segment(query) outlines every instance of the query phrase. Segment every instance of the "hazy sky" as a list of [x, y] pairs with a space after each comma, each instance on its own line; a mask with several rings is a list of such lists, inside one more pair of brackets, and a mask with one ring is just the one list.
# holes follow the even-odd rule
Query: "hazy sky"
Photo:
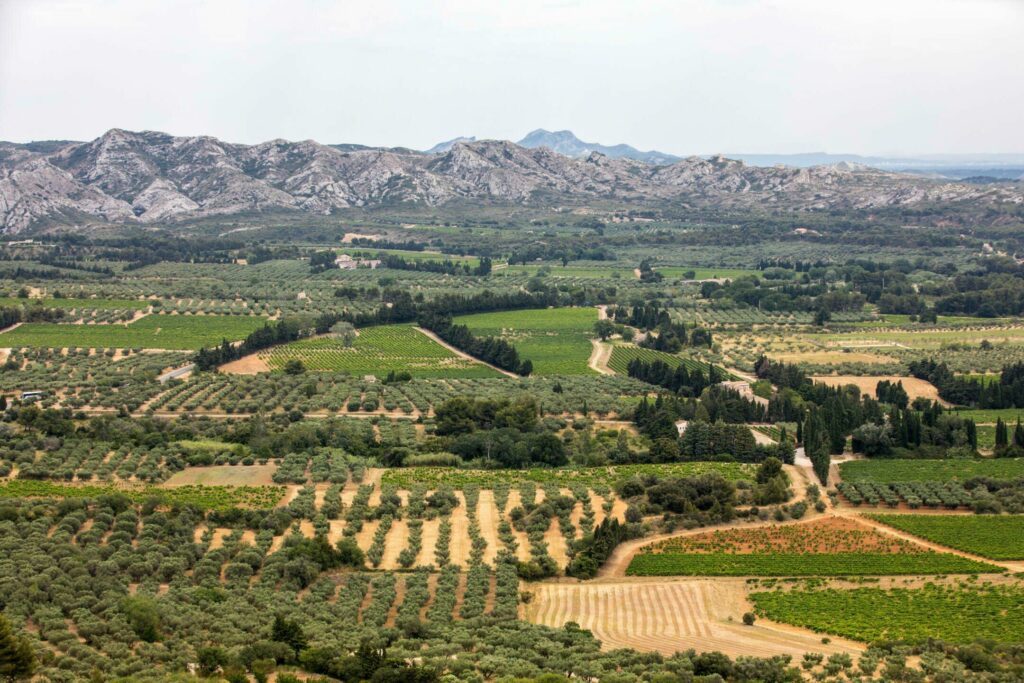
[[533, 128], [571, 129], [583, 139], [679, 153], [824, 151], [881, 154], [944, 152], [1024, 152], [1024, 0], [508, 0], [504, 1], [282, 0], [0, 0], [0, 140], [90, 139], [113, 127], [160, 130], [182, 135], [208, 134], [239, 143], [281, 138], [425, 148], [456, 135], [517, 139]]

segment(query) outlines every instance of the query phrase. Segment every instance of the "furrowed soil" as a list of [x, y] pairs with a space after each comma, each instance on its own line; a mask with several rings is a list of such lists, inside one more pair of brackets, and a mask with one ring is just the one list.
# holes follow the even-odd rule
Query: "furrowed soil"
[[543, 583], [532, 588], [534, 596], [525, 611], [526, 620], [558, 628], [571, 621], [593, 632], [605, 650], [626, 647], [668, 655], [691, 648], [701, 651], [717, 650], [733, 657], [741, 655], [761, 656], [788, 655], [798, 658], [805, 652], [834, 653], [838, 652], [857, 653], [865, 648], [856, 642], [835, 638], [828, 645], [821, 643], [821, 636], [807, 630], [760, 620], [753, 626], [742, 625], [742, 614], [751, 610], [743, 579], [713, 580], [660, 580], [600, 580], [584, 583]]

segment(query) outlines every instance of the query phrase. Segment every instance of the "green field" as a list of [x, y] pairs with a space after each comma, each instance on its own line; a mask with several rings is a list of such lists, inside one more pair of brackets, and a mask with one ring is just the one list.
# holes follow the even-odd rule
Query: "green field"
[[474, 267], [479, 265], [479, 259], [474, 256], [461, 256], [429, 251], [421, 251], [390, 249], [379, 249], [372, 247], [347, 247], [334, 250], [340, 254], [347, 254], [364, 258], [376, 258], [377, 253], [401, 257], [407, 261], [434, 261], [438, 262], [451, 261], [461, 265], [465, 264]]
[[276, 369], [282, 368], [288, 360], [299, 359], [309, 370], [343, 372], [359, 376], [368, 375], [384, 377], [390, 372], [408, 371], [412, 376], [422, 378], [468, 378], [499, 377], [500, 373], [481, 363], [461, 358], [409, 325], [389, 325], [365, 328], [360, 330], [351, 347], [346, 348], [341, 339], [332, 337], [305, 339], [272, 349], [266, 356], [269, 365]]
[[568, 266], [563, 266], [559, 263], [539, 265], [511, 265], [506, 268], [499, 269], [494, 271], [494, 275], [525, 275], [534, 276], [544, 268], [550, 277], [565, 278], [598, 279], [629, 279], [634, 278], [632, 268]]
[[1024, 459], [951, 459], [947, 460], [862, 460], [840, 463], [840, 470], [843, 482], [893, 483], [898, 482], [963, 480], [980, 476], [1002, 479], [1010, 479], [1024, 476]]
[[626, 571], [629, 576], [826, 576], [964, 574], [1003, 571], [1000, 567], [975, 561], [948, 553], [772, 553], [646, 553], [635, 555]]
[[895, 515], [878, 514], [869, 516], [890, 526], [939, 544], [995, 560], [1024, 560], [1024, 515], [994, 516], [985, 515], [981, 516], [967, 515], [948, 516], [899, 514]]
[[46, 308], [75, 309], [116, 310], [126, 309], [143, 310], [149, 307], [152, 303], [151, 301], [135, 299], [69, 298], [54, 299], [50, 298], [43, 299], [0, 297], [0, 307], [35, 306]]
[[590, 374], [594, 372], [587, 366], [592, 347], [590, 340], [593, 335], [593, 325], [598, 320], [596, 308], [562, 308], [558, 309], [537, 309], [479, 314], [457, 317], [454, 322], [467, 325], [474, 334], [503, 337], [515, 345], [521, 359], [532, 360], [535, 375], [569, 374]]
[[667, 278], [682, 278], [691, 271], [695, 274], [690, 279], [703, 280], [725, 278], [737, 278], [749, 275], [760, 275], [761, 271], [748, 269], [724, 267], [718, 268], [698, 267], [676, 266], [655, 266], [655, 270], [663, 275]]
[[1005, 422], [1012, 428], [1019, 418], [1024, 424], [1024, 410], [1017, 408], [1009, 408], [1005, 409], [989, 409], [963, 410], [955, 411], [956, 414], [966, 419], [970, 419], [974, 420], [976, 424], [995, 424], [997, 419], [1001, 419]]
[[204, 509], [226, 510], [237, 507], [247, 507], [265, 509], [273, 508], [283, 497], [286, 488], [279, 486], [225, 486], [191, 485], [168, 488], [153, 486], [131, 488], [97, 485], [70, 485], [34, 480], [12, 480], [0, 485], [0, 499], [39, 498], [93, 498], [112, 495], [124, 495], [134, 502], [141, 503], [150, 500], [157, 499], [168, 505], [178, 504], [195, 506]]
[[691, 462], [687, 463], [621, 465], [617, 466], [571, 469], [475, 470], [432, 467], [389, 469], [383, 475], [383, 484], [407, 490], [420, 485], [429, 489], [445, 486], [457, 489], [466, 486], [472, 486], [488, 489], [497, 486], [513, 486], [525, 482], [544, 484], [552, 483], [566, 488], [574, 485], [599, 486], [610, 486], [639, 475], [649, 475], [678, 478], [691, 477], [714, 472], [731, 481], [753, 480], [756, 465], [736, 463]]
[[866, 642], [894, 639], [918, 642], [933, 638], [955, 643], [967, 643], [980, 639], [989, 639], [1001, 642], [1018, 642], [1024, 630], [1024, 589], [1019, 586], [949, 587], [927, 585], [919, 589], [894, 589], [862, 588], [849, 590], [779, 591], [755, 593], [749, 596], [758, 614], [770, 619]]
[[0, 334], [0, 346], [12, 347], [89, 348], [146, 348], [176, 350], [192, 350], [220, 344], [224, 339], [231, 341], [243, 339], [251, 332], [264, 325], [265, 319], [253, 316], [217, 316], [149, 315], [127, 325], [113, 324], [82, 325], [46, 323], [26, 323], [13, 330]]

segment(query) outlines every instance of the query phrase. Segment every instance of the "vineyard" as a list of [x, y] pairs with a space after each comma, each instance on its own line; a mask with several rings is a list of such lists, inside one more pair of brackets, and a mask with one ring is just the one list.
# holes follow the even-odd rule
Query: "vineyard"
[[716, 473], [731, 481], [751, 480], [755, 469], [752, 465], [737, 463], [692, 462], [688, 463], [627, 465], [580, 469], [479, 470], [473, 470], [424, 467], [388, 470], [384, 474], [383, 482], [403, 489], [418, 486], [430, 488], [446, 485], [458, 489], [468, 485], [486, 489], [502, 486], [516, 486], [526, 482], [541, 484], [550, 484], [565, 488], [576, 486], [602, 487], [610, 488], [622, 481], [639, 476], [650, 476], [678, 478], [698, 476], [709, 473]]
[[406, 372], [416, 378], [461, 378], [498, 377], [500, 373], [480, 363], [461, 358], [411, 326], [393, 325], [362, 329], [349, 346], [340, 339], [329, 336], [302, 340], [272, 349], [265, 356], [270, 367], [279, 370], [290, 360], [300, 360], [308, 370], [320, 372], [340, 372], [358, 376], [373, 375], [382, 378], [391, 373]]
[[932, 552], [916, 544], [882, 534], [851, 520], [830, 518], [809, 523], [717, 531], [675, 538], [649, 546], [635, 556], [626, 571], [629, 576], [815, 576], [900, 575], [1000, 572], [1001, 568], [947, 553]]
[[958, 482], [924, 481], [915, 481], [895, 483], [845, 482], [837, 484], [837, 489], [850, 504], [856, 506], [864, 505], [875, 506], [882, 504], [896, 508], [901, 502], [913, 509], [924, 507], [953, 509], [970, 506], [975, 500], [975, 495]]
[[485, 336], [500, 336], [514, 345], [521, 358], [533, 361], [534, 375], [583, 375], [592, 373], [587, 364], [591, 351], [592, 328], [597, 319], [597, 311], [592, 308], [570, 308], [566, 309], [545, 309], [476, 314], [456, 318], [454, 323], [467, 325], [474, 334]]
[[987, 477], [997, 479], [1012, 479], [1024, 476], [1024, 459], [1003, 459], [889, 460], [862, 460], [840, 463], [841, 476], [844, 482], [888, 483], [911, 482], [941, 482], [953, 480], [962, 481], [976, 477]]
[[890, 590], [873, 588], [775, 591], [755, 593], [749, 596], [760, 616], [826, 633], [843, 636], [864, 642], [874, 642], [887, 639], [920, 642], [933, 637], [951, 643], [969, 643], [983, 638], [1008, 643], [1017, 642], [1024, 631], [1024, 589], [1017, 585], [973, 586], [949, 586], [927, 585], [918, 589], [895, 588]]
[[954, 516], [914, 515], [872, 515], [872, 519], [939, 544], [995, 560], [1024, 560], [1024, 515], [1016, 515], [988, 517], [958, 515]]
[[10, 347], [89, 348], [132, 348], [182, 350], [196, 350], [205, 346], [219, 345], [225, 339], [232, 341], [242, 339], [265, 323], [264, 319], [252, 316], [180, 315], [149, 315], [126, 325], [115, 324], [103, 325], [74, 325], [51, 323], [26, 323], [15, 329], [0, 334], [0, 344]]
[[[707, 375], [709, 369], [709, 364], [695, 359], [639, 347], [633, 345], [617, 344], [613, 347], [608, 367], [620, 375], [628, 375], [628, 365], [630, 361], [637, 359], [647, 362], [661, 361], [673, 369], [683, 364], [689, 371], [697, 370]], [[729, 379], [737, 379], [734, 375], [723, 370], [723, 374]]]
[[284, 495], [284, 489], [280, 487], [264, 486], [256, 487], [194, 486], [183, 486], [172, 488], [161, 488], [153, 486], [67, 485], [50, 482], [17, 479], [0, 484], [0, 499], [50, 498], [67, 499], [93, 499], [105, 496], [124, 496], [137, 503], [152, 501], [169, 505], [180, 504], [210, 510], [228, 510], [236, 507], [266, 509], [274, 507]]

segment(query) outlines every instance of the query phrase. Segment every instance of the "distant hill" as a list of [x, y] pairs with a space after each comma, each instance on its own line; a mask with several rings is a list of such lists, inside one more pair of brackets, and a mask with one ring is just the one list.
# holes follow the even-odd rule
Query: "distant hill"
[[625, 158], [660, 165], [669, 164], [679, 161], [681, 157], [656, 151], [641, 151], [627, 144], [605, 145], [599, 143], [585, 142], [576, 137], [571, 131], [565, 130], [552, 132], [542, 129], [536, 129], [525, 136], [516, 144], [531, 149], [545, 147], [565, 156], [581, 158], [588, 156], [594, 151], [611, 158]]
[[427, 154], [434, 154], [447, 153], [456, 143], [465, 143], [474, 142], [478, 139], [473, 136], [461, 136], [437, 144], [424, 152]]
[[629, 146], [589, 146], [569, 134], [536, 132], [527, 138], [535, 147], [494, 140], [452, 142], [447, 151], [429, 154], [409, 150], [276, 139], [253, 145], [229, 143], [210, 136], [178, 137], [160, 132], [113, 129], [90, 142], [0, 143], [0, 233], [12, 234], [37, 226], [60, 225], [81, 226], [95, 223], [150, 224], [202, 218], [288, 211], [324, 215], [355, 207], [410, 205], [439, 206], [451, 202], [545, 206], [599, 202], [630, 206], [660, 203], [731, 210], [771, 207], [773, 211], [871, 211], [879, 208], [924, 205], [937, 214], [944, 205], [987, 211], [996, 206], [1023, 206], [1024, 194], [1019, 183], [961, 183], [879, 170], [851, 162], [798, 168], [790, 166], [757, 167], [724, 157], [689, 157], [662, 164], [626, 156]]

